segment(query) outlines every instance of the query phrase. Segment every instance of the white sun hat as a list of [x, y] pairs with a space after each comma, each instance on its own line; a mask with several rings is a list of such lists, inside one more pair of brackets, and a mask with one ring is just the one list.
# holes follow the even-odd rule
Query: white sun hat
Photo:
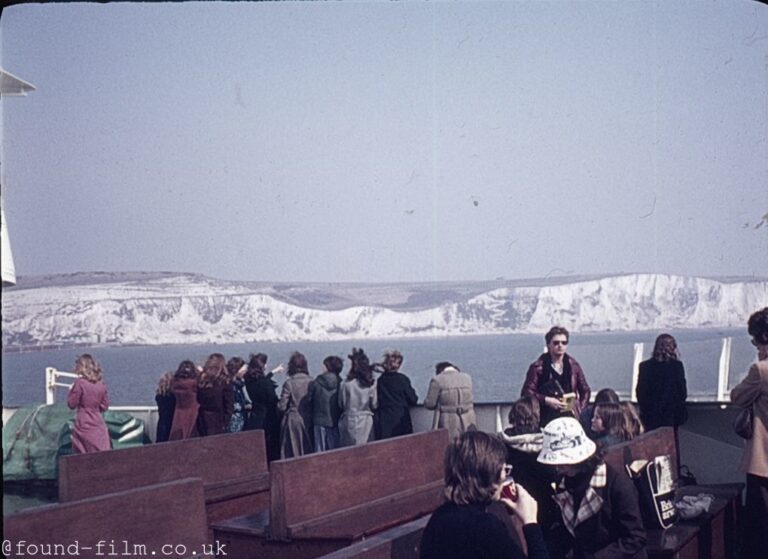
[[546, 425], [543, 430], [543, 445], [537, 459], [540, 463], [551, 465], [571, 465], [583, 462], [592, 456], [596, 450], [596, 445], [585, 433], [579, 421], [571, 417], [561, 417], [553, 420]]

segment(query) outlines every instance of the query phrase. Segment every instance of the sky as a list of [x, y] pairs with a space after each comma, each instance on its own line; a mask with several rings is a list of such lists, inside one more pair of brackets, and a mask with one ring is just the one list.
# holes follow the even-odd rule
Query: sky
[[754, 1], [674, 2], [519, 2], [338, 2], [95, 4], [25, 4], [4, 8], [0, 22], [2, 68], [37, 87], [26, 97], [3, 98], [2, 195], [18, 276], [93, 271], [191, 271], [222, 279], [286, 282], [402, 282], [511, 279], [623, 273], [664, 273], [697, 276], [768, 276], [768, 7]]

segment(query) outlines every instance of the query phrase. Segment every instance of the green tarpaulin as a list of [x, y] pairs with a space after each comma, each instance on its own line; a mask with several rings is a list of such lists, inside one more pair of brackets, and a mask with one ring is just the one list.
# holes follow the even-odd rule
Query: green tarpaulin
[[[58, 469], [57, 456], [71, 453], [71, 439], [70, 434], [74, 424], [75, 412], [64, 405], [42, 405], [19, 408], [3, 427], [3, 481], [41, 480], [57, 480]], [[108, 427], [113, 448], [141, 445], [145, 443], [144, 422], [126, 413], [108, 410], [103, 415]]]

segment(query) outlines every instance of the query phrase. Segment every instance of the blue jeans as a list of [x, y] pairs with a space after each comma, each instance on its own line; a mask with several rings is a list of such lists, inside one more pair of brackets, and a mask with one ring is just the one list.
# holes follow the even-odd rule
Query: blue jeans
[[315, 452], [321, 452], [334, 449], [339, 447], [339, 432], [338, 427], [328, 427], [314, 426], [314, 430]]

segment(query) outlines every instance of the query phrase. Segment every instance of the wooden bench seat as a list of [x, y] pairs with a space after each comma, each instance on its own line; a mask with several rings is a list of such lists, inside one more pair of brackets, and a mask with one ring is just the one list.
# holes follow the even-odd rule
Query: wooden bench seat
[[356, 540], [389, 528], [402, 522], [403, 514], [393, 514], [393, 511], [407, 510], [407, 516], [414, 518], [431, 513], [442, 502], [444, 485], [443, 479], [435, 482], [340, 511], [293, 525], [288, 527], [289, 538], [332, 538]]
[[321, 559], [419, 559], [421, 537], [431, 515], [427, 515], [416, 520], [394, 527], [331, 553], [323, 556]]
[[431, 513], [443, 502], [443, 455], [449, 441], [447, 430], [436, 430], [274, 462], [271, 466], [271, 493], [269, 515], [251, 514], [212, 524], [215, 539], [224, 542], [235, 555], [246, 557], [317, 557], [345, 546], [353, 542]]
[[[172, 555], [176, 557], [204, 556], [204, 552], [211, 550], [207, 535], [207, 525], [202, 481], [196, 478], [177, 481], [68, 502], [32, 508], [3, 518], [4, 539], [12, 545], [9, 556], [28, 557], [74, 556], [90, 558], [118, 555], [141, 557]], [[26, 550], [17, 549], [19, 542], [25, 542]], [[66, 551], [60, 552], [53, 546], [63, 546]], [[37, 546], [36, 552], [30, 552], [32, 545]]]
[[208, 521], [212, 522], [268, 507], [270, 481], [263, 430], [244, 432], [203, 437], [86, 454], [62, 456], [59, 462], [59, 502], [67, 502], [137, 487], [147, 486], [190, 477], [202, 478]]
[[[676, 494], [678, 498], [684, 495], [711, 494], [716, 496], [708, 512], [690, 520], [681, 520], [674, 526], [666, 530], [647, 529], [648, 539], [648, 555], [650, 559], [674, 558], [687, 559], [725, 559], [734, 557], [736, 545], [735, 539], [737, 515], [743, 484], [724, 484], [720, 485], [685, 486], [677, 489]], [[672, 427], [664, 427], [643, 434], [633, 440], [609, 447], [605, 456], [605, 461], [618, 469], [638, 459], [649, 459], [666, 454], [671, 456], [673, 479], [677, 484], [679, 458], [676, 453], [675, 434]]]
[[647, 550], [649, 558], [670, 559], [699, 559], [699, 529], [696, 525], [677, 524], [665, 530], [647, 530]]

